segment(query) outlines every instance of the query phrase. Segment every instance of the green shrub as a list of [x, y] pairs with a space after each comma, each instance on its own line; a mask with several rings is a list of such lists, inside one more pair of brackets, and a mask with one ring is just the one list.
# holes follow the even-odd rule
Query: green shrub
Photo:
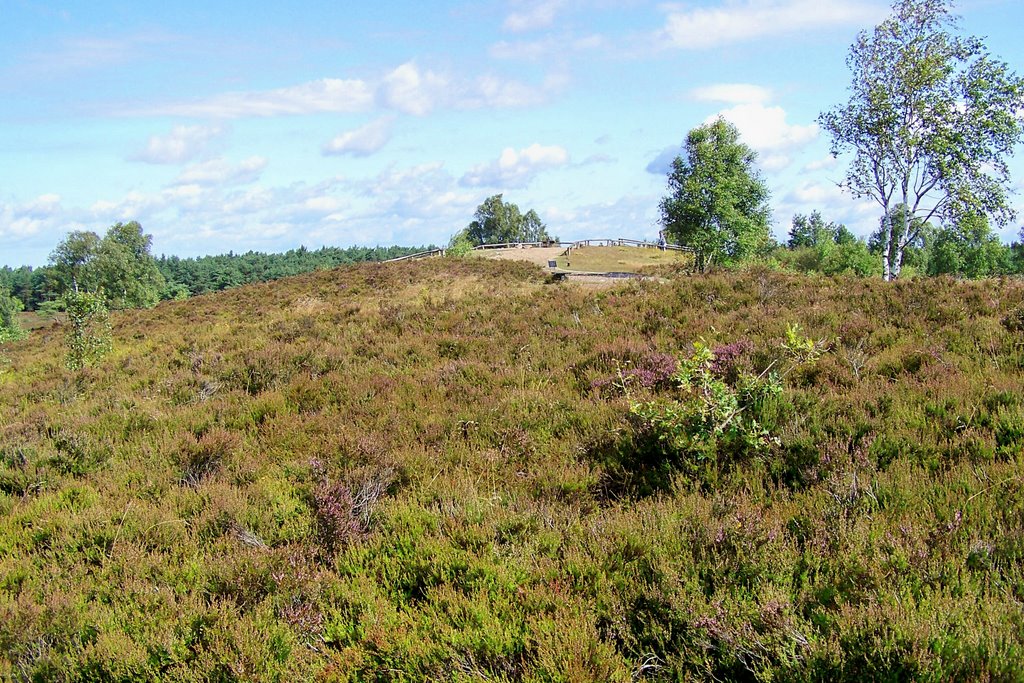
[[707, 484], [716, 471], [778, 446], [780, 441], [761, 425], [762, 408], [783, 393], [782, 377], [797, 367], [815, 361], [822, 352], [825, 344], [802, 335], [798, 325], [789, 325], [782, 347], [794, 362], [781, 373], [775, 371], [776, 360], [756, 375], [742, 369], [738, 362], [754, 348], [747, 342], [722, 346], [714, 349], [705, 341], [694, 342], [691, 356], [681, 360], [674, 378], [680, 389], [681, 396], [672, 399], [630, 403], [630, 415], [638, 421], [643, 437], [652, 440], [659, 452], [673, 465], [688, 475]]
[[69, 291], [64, 297], [63, 303], [67, 314], [68, 329], [65, 341], [67, 349], [65, 363], [69, 369], [78, 370], [97, 361], [112, 350], [111, 326], [103, 294], [84, 291]]

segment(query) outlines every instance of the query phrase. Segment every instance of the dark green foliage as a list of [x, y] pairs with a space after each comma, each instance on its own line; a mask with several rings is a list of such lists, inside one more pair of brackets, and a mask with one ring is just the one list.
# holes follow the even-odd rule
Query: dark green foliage
[[697, 269], [707, 270], [712, 263], [742, 261], [760, 253], [769, 243], [769, 191], [755, 164], [757, 154], [740, 141], [738, 131], [734, 125], [720, 118], [714, 122], [689, 131], [685, 145], [685, 156], [676, 156], [669, 177], [669, 194], [660, 204], [661, 222], [667, 233], [679, 243], [695, 250]]
[[826, 223], [819, 212], [815, 211], [808, 216], [794, 215], [786, 248], [778, 248], [771, 254], [771, 259], [784, 267], [805, 273], [821, 273], [827, 275], [855, 275], [864, 276], [877, 275], [879, 270], [876, 257], [870, 253], [868, 244], [855, 236], [842, 224]]
[[825, 243], [842, 244], [849, 243], [856, 239], [850, 231], [843, 224], [825, 223], [819, 211], [813, 211], [809, 216], [798, 214], [794, 215], [787, 245], [791, 249], [802, 247], [816, 247]]
[[548, 241], [552, 239], [547, 232], [545, 225], [536, 212], [532, 209], [523, 214], [516, 204], [503, 201], [503, 195], [499, 194], [490, 197], [477, 207], [473, 221], [461, 232], [452, 237], [452, 246], [457, 248], [461, 235], [473, 245]]
[[0, 289], [7, 289], [12, 296], [20, 301], [25, 310], [36, 310], [40, 304], [46, 301], [52, 301], [59, 296], [59, 291], [53, 267], [34, 268], [27, 266], [12, 268], [8, 266], [0, 266]]
[[1010, 272], [1010, 250], [1002, 244], [991, 228], [985, 216], [970, 215], [964, 218], [957, 225], [944, 228], [938, 231], [931, 247], [931, 254], [928, 260], [928, 275], [952, 275], [971, 278], [981, 278]]

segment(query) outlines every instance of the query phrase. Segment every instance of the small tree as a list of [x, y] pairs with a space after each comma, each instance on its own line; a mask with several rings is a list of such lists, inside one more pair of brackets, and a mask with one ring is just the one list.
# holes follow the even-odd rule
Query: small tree
[[72, 370], [78, 370], [97, 361], [112, 349], [111, 330], [108, 311], [102, 294], [80, 290], [68, 292], [64, 298], [64, 304], [67, 315], [68, 329], [66, 337], [67, 354], [65, 360], [67, 367]]
[[18, 299], [9, 295], [8, 291], [4, 288], [0, 288], [0, 344], [10, 341], [20, 339], [24, 337], [25, 333], [20, 326], [16, 316], [23, 308], [22, 302]]
[[469, 235], [468, 228], [460, 231], [452, 236], [446, 249], [446, 255], [453, 257], [460, 258], [465, 256], [473, 250], [473, 243]]
[[159, 301], [161, 291], [164, 285], [164, 279], [150, 253], [152, 236], [144, 234], [142, 227], [137, 221], [126, 223], [117, 223], [109, 228], [98, 248], [95, 265], [100, 286], [107, 294], [107, 299], [112, 307], [121, 309], [151, 307]]
[[676, 156], [668, 177], [669, 195], [660, 202], [661, 222], [667, 232], [680, 243], [694, 249], [698, 269], [705, 272], [716, 260], [742, 260], [760, 251], [769, 241], [769, 190], [755, 167], [756, 153], [739, 141], [739, 133], [735, 126], [720, 118], [712, 123], [696, 128], [689, 133], [685, 145], [685, 156]]
[[50, 255], [50, 261], [61, 293], [83, 289], [90, 291], [95, 290], [99, 285], [95, 264], [101, 240], [96, 233], [89, 231], [71, 231], [58, 245]]
[[[906, 248], [914, 242], [913, 220], [920, 217], [925, 223], [936, 218], [955, 224], [964, 215], [984, 213], [1003, 225], [1015, 214], [1008, 200], [1010, 181], [1006, 159], [1023, 136], [1019, 112], [1024, 106], [1024, 81], [1009, 70], [1006, 64], [990, 57], [981, 39], [953, 35], [954, 20], [950, 13], [950, 0], [895, 0], [891, 16], [869, 33], [863, 31], [851, 48], [847, 63], [853, 74], [849, 102], [819, 116], [821, 127], [832, 135], [832, 155], [854, 154], [843, 185], [854, 197], [874, 199], [883, 210], [880, 254], [886, 281], [900, 276]], [[892, 209], [899, 204], [907, 207], [900, 226], [892, 226]]]

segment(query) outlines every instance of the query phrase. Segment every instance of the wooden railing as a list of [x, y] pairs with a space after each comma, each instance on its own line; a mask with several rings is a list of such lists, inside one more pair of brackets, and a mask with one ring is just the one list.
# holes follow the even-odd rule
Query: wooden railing
[[[663, 244], [626, 238], [602, 238], [598, 239], [579, 240], [572, 243], [549, 241], [500, 243], [477, 245], [472, 250], [485, 250], [521, 248], [556, 247], [566, 247], [565, 254], [581, 247], [602, 246], [630, 246], [644, 248], [656, 248], [673, 251], [688, 252], [694, 251], [689, 247], [675, 244]], [[386, 260], [385, 263], [390, 263], [439, 256], [444, 256], [447, 250], [443, 248], [438, 248]]]
[[580, 240], [572, 243], [567, 251], [585, 246], [631, 246], [647, 248], [658, 248], [666, 250], [686, 252], [691, 252], [692, 248], [681, 245], [667, 243], [663, 245], [655, 242], [644, 241], [625, 238], [602, 238], [600, 239], [594, 239]]
[[[474, 246], [472, 250], [486, 250], [518, 248], [556, 247], [567, 246], [571, 243], [567, 243], [552, 241], [539, 241], [537, 242], [521, 242], [499, 243], [491, 243]], [[446, 247], [429, 250], [386, 260], [384, 263], [388, 263], [425, 258], [436, 256], [444, 256], [447, 251]]]
[[434, 249], [407, 255], [385, 260], [383, 263], [391, 263], [430, 257], [435, 256], [443, 256], [447, 250], [443, 248]]
[[565, 246], [570, 244], [551, 240], [551, 241], [520, 242], [498, 243], [491, 243], [474, 246], [473, 250], [486, 250], [508, 248], [540, 248]]

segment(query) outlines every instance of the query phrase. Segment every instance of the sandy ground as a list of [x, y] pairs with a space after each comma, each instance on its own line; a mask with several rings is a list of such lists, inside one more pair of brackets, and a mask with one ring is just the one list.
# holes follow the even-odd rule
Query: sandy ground
[[[477, 253], [484, 257], [508, 260], [519, 260], [531, 262], [547, 268], [549, 260], [554, 260], [565, 252], [565, 247], [553, 247], [547, 248], [534, 247], [530, 248], [516, 248], [485, 250], [479, 250]], [[566, 280], [588, 286], [611, 286], [620, 285], [634, 278], [612, 277], [605, 276], [598, 273], [575, 273], [569, 272]], [[652, 279], [648, 277], [636, 276], [636, 279]]]
[[485, 257], [509, 260], [521, 260], [526, 261], [547, 267], [549, 260], [554, 260], [565, 251], [565, 247], [535, 247], [531, 248], [515, 248], [484, 250], [478, 250], [480, 254]]

